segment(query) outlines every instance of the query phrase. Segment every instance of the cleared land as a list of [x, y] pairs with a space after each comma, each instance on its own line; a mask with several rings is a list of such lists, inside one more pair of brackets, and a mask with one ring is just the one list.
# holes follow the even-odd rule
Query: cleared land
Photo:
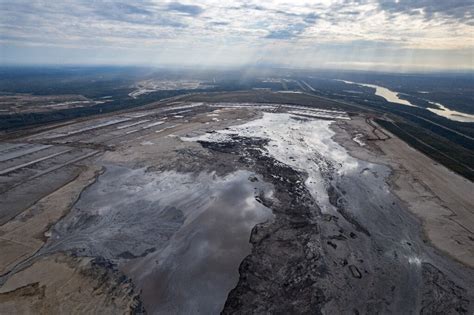
[[[474, 306], [473, 235], [471, 182], [439, 165], [378, 126], [366, 114], [356, 114], [354, 107], [301, 94], [297, 102], [287, 93], [253, 92], [190, 96], [119, 113], [32, 128], [4, 135], [0, 150], [0, 217], [1, 274], [0, 283], [0, 312], [60, 312], [66, 310], [116, 312], [175, 312], [235, 313], [296, 312], [425, 313], [442, 312], [472, 313]], [[252, 103], [255, 96], [267, 104]]]
[[[468, 266], [474, 267], [474, 249], [473, 245], [474, 221], [474, 197], [471, 192], [474, 191], [474, 183], [466, 179], [434, 161], [422, 153], [414, 149], [386, 130], [384, 132], [391, 137], [383, 141], [365, 141], [366, 147], [375, 146], [376, 151], [368, 150], [359, 146], [349, 139], [343, 137], [339, 138], [354, 156], [380, 163], [389, 165], [392, 169], [391, 183], [394, 191], [423, 222], [425, 232], [427, 236], [436, 246]], [[360, 134], [359, 139], [375, 139], [373, 125], [368, 124], [366, 119], [355, 118], [350, 122], [339, 126], [355, 135]]]
[[99, 101], [95, 101], [81, 95], [51, 95], [43, 96], [24, 94], [13, 94], [9, 95], [0, 95], [0, 115], [45, 112], [49, 112], [64, 109], [68, 109], [92, 106], [110, 101], [107, 99], [103, 99]]

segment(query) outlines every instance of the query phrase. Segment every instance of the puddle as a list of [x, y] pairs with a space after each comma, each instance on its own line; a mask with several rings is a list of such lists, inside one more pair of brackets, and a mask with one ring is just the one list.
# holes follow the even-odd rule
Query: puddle
[[132, 169], [108, 165], [107, 170], [96, 183], [85, 191], [71, 212], [53, 228], [51, 237], [42, 252], [50, 252], [70, 250], [82, 256], [101, 256], [116, 262], [142, 292], [141, 296], [148, 313], [193, 313], [216, 314], [220, 312], [230, 290], [238, 283], [238, 268], [241, 262], [251, 251], [249, 240], [251, 230], [256, 224], [270, 220], [273, 216], [270, 210], [256, 201], [255, 196], [262, 193], [271, 198], [271, 188], [248, 171], [238, 171], [221, 178], [212, 173], [202, 173], [197, 175], [177, 173], [172, 171], [159, 173], [147, 172], [143, 169]]

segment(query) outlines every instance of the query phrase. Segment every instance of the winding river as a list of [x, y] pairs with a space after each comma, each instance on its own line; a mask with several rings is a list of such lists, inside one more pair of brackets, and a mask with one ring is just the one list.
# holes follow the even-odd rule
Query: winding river
[[[375, 95], [382, 97], [388, 102], [395, 103], [407, 106], [415, 107], [419, 107], [406, 100], [399, 98], [399, 93], [377, 85], [361, 83], [343, 80], [337, 80], [348, 84], [352, 84], [362, 86], [373, 88], [375, 89]], [[436, 106], [438, 108], [425, 108], [435, 114], [446, 118], [454, 121], [463, 122], [474, 122], [474, 115], [469, 114], [449, 109], [449, 108], [437, 102], [427, 101], [432, 105]]]

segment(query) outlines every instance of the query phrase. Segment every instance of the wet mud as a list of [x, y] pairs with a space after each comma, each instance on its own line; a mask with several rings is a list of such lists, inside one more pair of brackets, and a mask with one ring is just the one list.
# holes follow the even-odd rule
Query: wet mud
[[[390, 191], [386, 181], [390, 171], [387, 167], [358, 160], [353, 169], [346, 170], [333, 159], [323, 157], [320, 161], [325, 191], [309, 191], [307, 183], [308, 174], [280, 161], [286, 159], [268, 154], [272, 144], [271, 140], [262, 138], [239, 137], [238, 132], [248, 127], [243, 126], [238, 130], [225, 131], [230, 137], [210, 137], [199, 142], [207, 149], [220, 153], [238, 155], [241, 166], [256, 172], [275, 187], [275, 200], [260, 200], [275, 212], [275, 220], [270, 223], [256, 226], [252, 232], [251, 242], [253, 246], [252, 253], [239, 265], [240, 279], [236, 288], [231, 291], [223, 310], [223, 314], [244, 313], [395, 313], [452, 313], [469, 314], [473, 308], [473, 271], [438, 252], [423, 239], [420, 223]], [[324, 212], [313, 196], [323, 193], [327, 194], [330, 205]]]
[[251, 248], [248, 242], [251, 230], [255, 225], [272, 219], [272, 212], [256, 200], [256, 196], [271, 196], [272, 188], [251, 172], [239, 171], [220, 177], [211, 173], [150, 172], [143, 169], [133, 169], [105, 164], [106, 172], [84, 192], [80, 200], [66, 217], [55, 225], [50, 239], [39, 255], [49, 255], [55, 252], [68, 252], [74, 255], [100, 258], [129, 277], [140, 292], [144, 305], [148, 313], [217, 313], [222, 309], [228, 293], [238, 283], [238, 267], [243, 258], [249, 254]]
[[[331, 126], [336, 119], [350, 119], [345, 113], [268, 105], [261, 112], [247, 111], [254, 106], [238, 104], [231, 110], [220, 104], [212, 113], [190, 122], [193, 112], [174, 116], [176, 120], [187, 118], [179, 125], [155, 122], [157, 130], [129, 133], [140, 140], [126, 142], [118, 133], [138, 126], [143, 121], [131, 122], [131, 116], [116, 124], [104, 126], [125, 142], [94, 163], [105, 170], [94, 183], [85, 189], [76, 203], [45, 235], [46, 244], [30, 259], [19, 266], [15, 272], [27, 271], [38, 262], [60, 254], [79, 260], [93, 257], [92, 267], [114, 275], [106, 282], [130, 288], [127, 294], [133, 301], [131, 312], [178, 314], [200, 313], [213, 314], [283, 313], [288, 314], [392, 313], [399, 314], [472, 314], [474, 310], [474, 271], [433, 248], [423, 236], [421, 223], [392, 192], [389, 182], [392, 170], [386, 166], [354, 158], [337, 141]], [[75, 137], [98, 128], [96, 124], [65, 132]], [[203, 104], [187, 105], [186, 112]]]

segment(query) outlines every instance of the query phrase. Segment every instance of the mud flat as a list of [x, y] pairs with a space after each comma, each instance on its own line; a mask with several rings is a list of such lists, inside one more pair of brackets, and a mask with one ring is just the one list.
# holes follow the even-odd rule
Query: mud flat
[[194, 176], [188, 173], [164, 172], [146, 172], [142, 169], [130, 169], [108, 165], [104, 174], [96, 183], [85, 191], [80, 200], [66, 217], [55, 226], [50, 240], [40, 254], [71, 251], [77, 255], [91, 257], [102, 257], [117, 264], [142, 292], [141, 297], [149, 313], [218, 313], [222, 308], [228, 292], [236, 285], [238, 278], [238, 265], [250, 252], [249, 236], [252, 228], [257, 224], [271, 219], [271, 211], [255, 200], [255, 196], [271, 194], [271, 190], [250, 172], [240, 171], [221, 177], [211, 173], [201, 173]]
[[[372, 128], [361, 118], [336, 110], [279, 104], [225, 103], [177, 103], [173, 105], [73, 122], [37, 132], [25, 133], [5, 144], [0, 169], [16, 168], [2, 179], [7, 190], [16, 189], [15, 198], [20, 198], [34, 186], [27, 173], [44, 180], [57, 180], [71, 166], [76, 177], [64, 179], [55, 191], [35, 195], [0, 227], [1, 247], [8, 253], [0, 260], [3, 271], [0, 280], [0, 312], [26, 312], [37, 308], [44, 312], [78, 311], [173, 313], [355, 313], [450, 313], [471, 314], [474, 309], [474, 270], [469, 264], [472, 253], [464, 241], [473, 236], [431, 226], [433, 233], [442, 233], [445, 243], [460, 242], [458, 256], [437, 244], [419, 211], [444, 199], [443, 205], [431, 209], [470, 209], [471, 199], [457, 200], [456, 195], [438, 181], [449, 175], [419, 174], [419, 167], [400, 160], [397, 142], [389, 152], [391, 137], [376, 137], [387, 141], [372, 142]], [[64, 147], [70, 148], [79, 157], [95, 154], [77, 161], [76, 155], [36, 162], [44, 156], [48, 157]], [[432, 219], [468, 224], [472, 217], [466, 212], [463, 219], [439, 214]], [[404, 176], [414, 176], [413, 187], [404, 188]]]
[[[278, 201], [267, 200], [277, 217], [273, 223], [256, 227], [252, 234], [253, 251], [240, 266], [240, 281], [227, 300], [223, 313], [248, 312], [272, 312], [307, 313], [311, 312], [338, 313], [350, 311], [361, 313], [425, 313], [450, 311], [454, 308], [459, 313], [468, 313], [472, 310], [474, 273], [472, 269], [456, 263], [425, 243], [419, 221], [408, 210], [405, 203], [392, 193], [387, 182], [391, 171], [388, 167], [352, 157], [332, 138], [336, 135], [331, 129], [332, 122], [282, 113], [265, 113], [262, 119], [191, 139], [197, 141], [210, 150], [238, 155], [244, 164], [262, 174], [265, 180], [273, 184]], [[434, 296], [443, 295], [442, 302]]]
[[[211, 158], [199, 144], [181, 141], [175, 134], [201, 134], [214, 129], [225, 128], [238, 120], [258, 116], [260, 112], [249, 109], [201, 108], [202, 104], [182, 104], [169, 108], [76, 122], [11, 139], [20, 143], [5, 143], [1, 168], [6, 170], [4, 180], [5, 193], [18, 207], [0, 227], [2, 250], [0, 312], [28, 312], [36, 308], [45, 313], [74, 309], [80, 312], [89, 312], [91, 300], [96, 309], [106, 313], [129, 312], [142, 312], [144, 303], [149, 312], [194, 312], [217, 313], [222, 309], [229, 291], [238, 283], [238, 265], [250, 252], [251, 246], [248, 242], [251, 230], [255, 225], [272, 219], [272, 211], [257, 200], [259, 196], [271, 196], [272, 188], [255, 173], [234, 168], [233, 161], [222, 157]], [[99, 154], [86, 160], [59, 159], [55, 152], [62, 152], [65, 142], [69, 151], [80, 150]], [[58, 181], [58, 186], [47, 192], [37, 189], [38, 194], [24, 197], [34, 184], [30, 175], [41, 182]], [[60, 178], [67, 168], [68, 160], [76, 172], [71, 179]], [[60, 294], [56, 293], [66, 278], [70, 285]], [[80, 298], [74, 295], [75, 291], [84, 293]]]
[[414, 149], [389, 132], [379, 126], [377, 127], [391, 137], [383, 141], [364, 141], [368, 146], [363, 147], [350, 140], [346, 135], [360, 133], [364, 139], [374, 138], [373, 130], [363, 117], [353, 118], [350, 122], [337, 124], [336, 129], [344, 128], [347, 132], [338, 132], [337, 140], [347, 147], [352, 155], [368, 160], [390, 166], [393, 172], [390, 179], [391, 188], [406, 204], [408, 208], [422, 220], [424, 233], [433, 245], [469, 267], [474, 268], [474, 194], [474, 183], [449, 170], [418, 151]]
[[91, 166], [84, 167], [80, 175], [71, 182], [45, 197], [7, 223], [3, 224], [0, 228], [2, 254], [0, 258], [0, 312], [7, 314], [25, 314], [38, 313], [42, 314], [61, 313], [93, 313], [99, 310], [103, 313], [114, 314], [129, 310], [142, 313], [143, 309], [138, 293], [131, 282], [106, 261], [100, 258], [88, 257], [81, 258], [73, 257], [65, 253], [43, 256], [36, 255], [47, 240], [49, 228], [68, 212], [79, 197], [83, 189], [94, 182], [95, 178], [99, 175], [100, 169]]

